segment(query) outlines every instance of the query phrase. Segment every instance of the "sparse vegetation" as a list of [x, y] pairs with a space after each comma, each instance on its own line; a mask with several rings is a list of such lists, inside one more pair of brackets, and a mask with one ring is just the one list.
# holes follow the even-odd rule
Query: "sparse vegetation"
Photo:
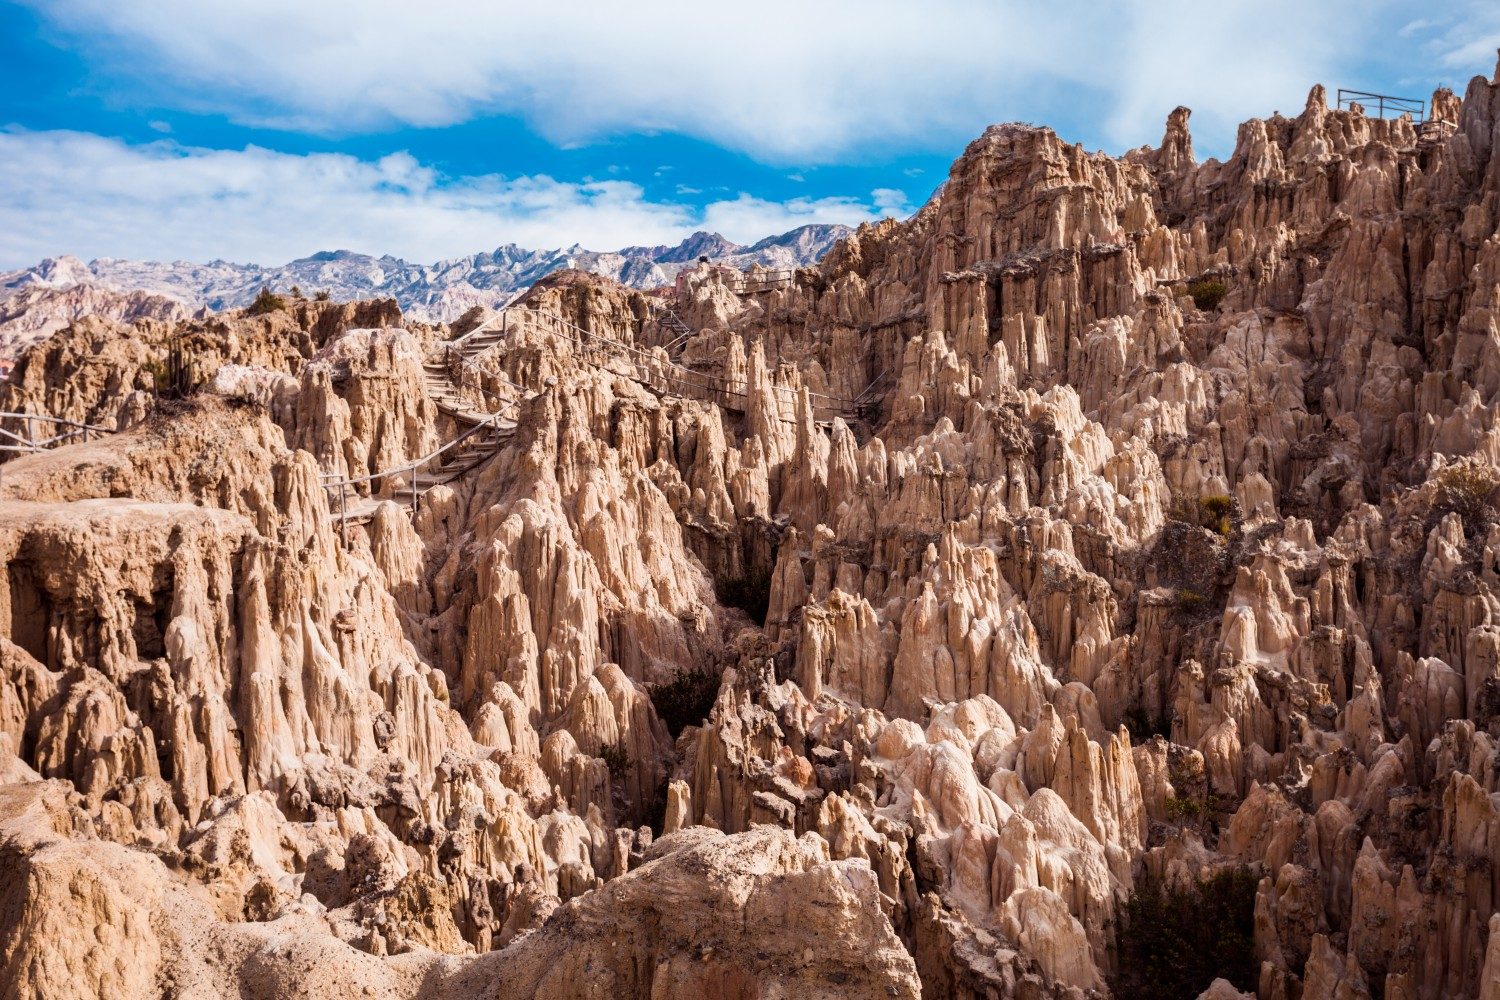
[[1199, 503], [1200, 509], [1206, 517], [1213, 520], [1213, 527], [1221, 536], [1228, 537], [1232, 530], [1231, 518], [1236, 506], [1236, 501], [1231, 496], [1224, 494], [1213, 494], [1200, 498]]
[[1257, 983], [1258, 964], [1254, 955], [1254, 904], [1258, 879], [1248, 867], [1226, 869], [1194, 885], [1167, 885], [1149, 873], [1141, 878], [1126, 905], [1119, 934], [1119, 972], [1111, 985], [1115, 996], [1127, 1000], [1193, 1000], [1217, 978], [1225, 978], [1239, 990], [1253, 990]]
[[290, 294], [293, 299], [301, 300], [305, 298], [305, 297], [299, 285], [293, 285], [290, 290]]
[[726, 577], [715, 579], [716, 596], [720, 604], [741, 609], [758, 625], [764, 625], [769, 607], [770, 585], [770, 574], [763, 570], [750, 570], [744, 576], [730, 578]]
[[1170, 795], [1165, 799], [1166, 817], [1172, 821], [1188, 821], [1200, 819], [1206, 814], [1207, 808], [1204, 802], [1194, 797]]
[[1497, 516], [1491, 499], [1500, 483], [1494, 471], [1487, 466], [1472, 462], [1461, 462], [1442, 469], [1434, 477], [1437, 487], [1432, 506], [1440, 517], [1450, 513], [1457, 513], [1463, 522], [1466, 535], [1472, 536], [1486, 532]]
[[651, 690], [651, 697], [654, 708], [674, 739], [688, 726], [700, 725], [712, 710], [719, 689], [719, 677], [706, 669], [691, 668], [680, 671], [672, 681], [654, 686]]
[[1189, 588], [1179, 588], [1175, 594], [1175, 602], [1177, 609], [1187, 614], [1195, 614], [1203, 609], [1207, 599], [1203, 594]]
[[599, 756], [604, 761], [611, 776], [615, 781], [623, 780], [633, 763], [624, 745], [619, 743], [605, 745], [601, 748]]
[[1238, 513], [1238, 504], [1236, 499], [1226, 494], [1209, 494], [1194, 500], [1183, 498], [1176, 499], [1168, 513], [1170, 518], [1210, 530], [1227, 539], [1233, 534]]
[[1229, 288], [1223, 281], [1211, 278], [1206, 278], [1190, 282], [1186, 289], [1198, 309], [1207, 312], [1215, 310], [1227, 293]]
[[314, 298], [315, 301], [322, 302], [330, 301], [331, 297], [330, 291], [326, 289], [316, 291]]
[[273, 293], [269, 286], [263, 286], [246, 311], [249, 316], [258, 316], [267, 314], [287, 308], [287, 303], [285, 299]]

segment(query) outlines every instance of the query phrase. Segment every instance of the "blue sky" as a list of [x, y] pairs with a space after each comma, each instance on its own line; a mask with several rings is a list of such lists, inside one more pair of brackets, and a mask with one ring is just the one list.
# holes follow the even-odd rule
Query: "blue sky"
[[19, 267], [53, 254], [277, 263], [322, 249], [344, 248], [429, 262], [513, 242], [535, 248], [581, 244], [592, 249], [674, 242], [700, 227], [746, 242], [808, 222], [857, 222], [910, 212], [928, 197], [967, 142], [992, 121], [1024, 120], [1053, 126], [1066, 138], [1114, 152], [1159, 140], [1167, 112], [1188, 104], [1199, 157], [1227, 154], [1243, 117], [1298, 112], [1313, 82], [1415, 96], [1494, 72], [1500, 13], [1494, 4], [1262, 2], [933, 0], [923, 3], [763, 0], [753, 5], [672, 2], [519, 4], [450, 0], [0, 0], [0, 267]]

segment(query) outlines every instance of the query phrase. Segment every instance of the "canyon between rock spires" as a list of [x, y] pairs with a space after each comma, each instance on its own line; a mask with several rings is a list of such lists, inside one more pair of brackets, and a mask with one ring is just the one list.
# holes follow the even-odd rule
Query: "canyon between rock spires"
[[[276, 301], [204, 318], [82, 319], [25, 350], [0, 392], [0, 406], [110, 430], [0, 465], [0, 542], [7, 564], [0, 646], [0, 989], [5, 997], [1078, 997], [1132, 994], [1141, 899], [1244, 880], [1245, 973], [1194, 985], [1210, 998], [1500, 998], [1500, 83], [1476, 77], [1462, 99], [1440, 90], [1429, 126], [1330, 108], [1320, 86], [1298, 117], [1247, 121], [1227, 162], [1195, 161], [1184, 108], [1170, 115], [1161, 147], [1109, 158], [1030, 125], [994, 125], [964, 151], [940, 192], [910, 220], [865, 226], [793, 276], [695, 269], [665, 296], [572, 271], [545, 278], [505, 313], [436, 326], [404, 320], [393, 302]], [[370, 477], [459, 441], [416, 473]]]

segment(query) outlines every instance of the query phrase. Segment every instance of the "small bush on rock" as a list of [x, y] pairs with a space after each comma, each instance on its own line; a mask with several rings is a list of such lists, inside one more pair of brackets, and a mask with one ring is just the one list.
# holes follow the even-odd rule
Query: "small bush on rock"
[[1463, 462], [1443, 468], [1434, 478], [1437, 487], [1432, 506], [1441, 515], [1457, 513], [1463, 522], [1465, 533], [1471, 536], [1486, 532], [1497, 515], [1491, 498], [1500, 482], [1492, 468], [1475, 463]]
[[1228, 494], [1208, 494], [1195, 501], [1180, 497], [1174, 501], [1168, 512], [1169, 518], [1210, 530], [1227, 539], [1233, 534], [1238, 515], [1238, 501]]
[[287, 304], [285, 299], [273, 293], [268, 286], [263, 286], [255, 298], [247, 309], [247, 315], [258, 316], [285, 309]]
[[1201, 818], [1206, 813], [1206, 807], [1204, 803], [1195, 797], [1169, 795], [1165, 801], [1166, 816], [1170, 821], [1184, 820], [1189, 821]]
[[1229, 290], [1224, 282], [1217, 279], [1201, 279], [1187, 284], [1187, 292], [1192, 298], [1196, 307], [1204, 312], [1210, 312], [1216, 309]]

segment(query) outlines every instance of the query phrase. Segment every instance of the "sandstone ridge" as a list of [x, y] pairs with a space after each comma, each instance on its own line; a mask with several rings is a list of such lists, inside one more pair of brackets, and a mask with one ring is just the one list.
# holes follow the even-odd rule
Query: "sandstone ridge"
[[[1476, 77], [1464, 95], [1434, 94], [1434, 129], [1332, 109], [1316, 87], [1298, 117], [1247, 121], [1228, 160], [1197, 162], [1184, 108], [1169, 116], [1162, 144], [1113, 158], [1018, 123], [991, 127], [964, 151], [940, 192], [910, 220], [861, 227], [813, 266], [772, 282], [690, 267], [669, 304], [605, 278], [566, 270], [535, 284], [516, 307], [556, 321], [417, 323], [391, 302], [293, 302], [262, 314], [78, 320], [25, 351], [0, 391], [0, 410], [50, 413], [115, 433], [6, 462], [0, 480], [0, 544], [8, 565], [0, 618], [0, 859], [0, 984], [12, 996], [855, 996], [1092, 997], [1136, 995], [1146, 901], [1203, 899], [1229, 885], [1239, 948], [1190, 987], [1208, 998], [1500, 998], [1500, 306], [1500, 83]], [[502, 406], [515, 428], [460, 475], [417, 491], [404, 470]], [[367, 517], [339, 524], [325, 483], [354, 481]]]

